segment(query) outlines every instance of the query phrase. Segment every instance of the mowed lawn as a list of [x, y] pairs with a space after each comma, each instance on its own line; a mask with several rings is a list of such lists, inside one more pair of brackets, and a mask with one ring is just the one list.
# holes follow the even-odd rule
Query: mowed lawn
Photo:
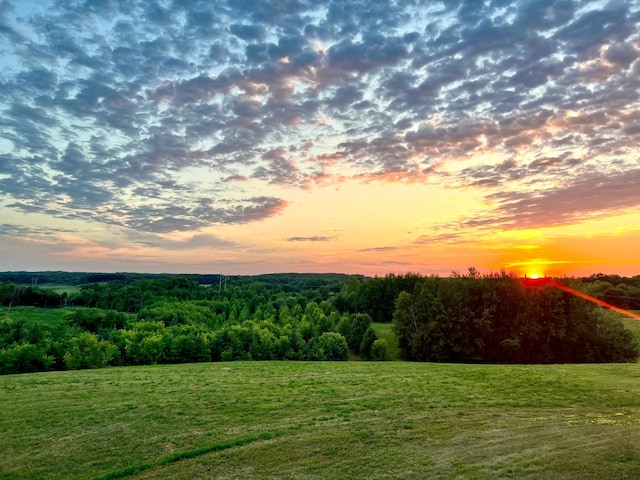
[[0, 376], [0, 478], [132, 478], [136, 479], [249, 478], [417, 478], [603, 478], [640, 478], [640, 364], [523, 366], [440, 364], [396, 362], [376, 363], [238, 362], [121, 368]]

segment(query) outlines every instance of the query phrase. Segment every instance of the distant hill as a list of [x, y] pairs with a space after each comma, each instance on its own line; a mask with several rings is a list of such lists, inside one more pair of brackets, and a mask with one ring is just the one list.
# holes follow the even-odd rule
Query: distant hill
[[[225, 281], [238, 285], [254, 283], [289, 286], [295, 289], [302, 288], [318, 288], [344, 282], [353, 275], [334, 273], [287, 273], [252, 275], [239, 275], [227, 276], [220, 274], [177, 274], [163, 273], [159, 274], [124, 272], [109, 273], [93, 272], [39, 271], [35, 272], [21, 271], [0, 272], [0, 283], [30, 284], [44, 286], [48, 284], [77, 286], [100, 282], [120, 282], [126, 284], [130, 284], [140, 280], [158, 280], [173, 277], [185, 277], [202, 284], [218, 284]], [[361, 279], [366, 278], [361, 275], [355, 275]]]

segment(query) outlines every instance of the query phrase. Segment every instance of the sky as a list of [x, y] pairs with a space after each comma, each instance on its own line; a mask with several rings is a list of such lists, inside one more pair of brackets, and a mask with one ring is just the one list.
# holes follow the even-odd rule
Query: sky
[[255, 274], [283, 272], [335, 272], [380, 275], [409, 272], [444, 276], [474, 267], [481, 272], [577, 276], [599, 273], [640, 275], [640, 0], [445, 0], [441, 1], [173, 0], [0, 0], [0, 270]]

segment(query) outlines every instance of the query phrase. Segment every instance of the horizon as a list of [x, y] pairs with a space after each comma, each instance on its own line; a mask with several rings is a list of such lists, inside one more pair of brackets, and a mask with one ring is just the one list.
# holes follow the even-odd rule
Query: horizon
[[0, 3], [0, 83], [0, 269], [8, 271], [58, 271], [256, 275], [274, 273], [338, 273], [380, 276], [409, 272], [442, 276], [474, 266], [481, 272], [508, 271], [516, 275], [589, 276], [601, 271], [629, 277], [640, 271], [640, 2], [514, 0], [480, 2], [451, 1], [360, 5], [351, 1], [241, 2], [63, 2], [27, 0]]
[[[367, 278], [382, 278], [393, 275], [400, 276], [410, 275], [433, 276], [444, 278], [456, 278], [461, 275], [468, 273], [468, 269], [464, 271], [452, 271], [447, 275], [431, 274], [427, 275], [419, 272], [389, 272], [383, 275], [368, 275], [360, 273], [351, 273], [335, 271], [331, 272], [308, 272], [278, 271], [266, 273], [248, 274], [240, 274], [216, 272], [156, 272], [134, 271], [97, 271], [75, 270], [12, 270], [0, 271], [0, 275], [5, 274], [35, 274], [58, 273], [68, 274], [143, 275], [166, 276], [212, 276], [231, 277], [281, 275], [326, 275], [357, 276]], [[481, 278], [503, 273], [521, 280], [529, 280], [541, 285], [548, 279], [575, 279], [597, 277], [618, 277], [626, 279], [632, 279], [640, 276], [640, 273], [629, 275], [622, 275], [615, 273], [598, 272], [587, 275], [568, 276], [564, 275], [556, 276], [545, 275], [534, 273], [526, 273], [519, 275], [514, 272], [503, 271], [489, 271], [485, 272], [476, 270]]]

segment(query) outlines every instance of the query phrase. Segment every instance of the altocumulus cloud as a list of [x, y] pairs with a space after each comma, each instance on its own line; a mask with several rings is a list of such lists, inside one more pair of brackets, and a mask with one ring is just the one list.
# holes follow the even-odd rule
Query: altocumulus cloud
[[[251, 223], [277, 214], [287, 207], [286, 189], [304, 189], [349, 178], [390, 182], [443, 182], [452, 188], [481, 188], [496, 210], [460, 224], [460, 228], [501, 225], [513, 228], [546, 224], [549, 212], [556, 211], [560, 222], [597, 212], [639, 207], [637, 146], [640, 140], [640, 68], [640, 2], [550, 0], [375, 2], [343, 1], [178, 2], [116, 1], [3, 1], [0, 5], [0, 48], [3, 66], [0, 73], [0, 186], [5, 208], [71, 219], [82, 219], [152, 233], [198, 230], [211, 225]], [[203, 245], [215, 239], [194, 237], [183, 245]], [[327, 241], [326, 237], [291, 237], [288, 241]], [[467, 162], [490, 153], [496, 161]]]

